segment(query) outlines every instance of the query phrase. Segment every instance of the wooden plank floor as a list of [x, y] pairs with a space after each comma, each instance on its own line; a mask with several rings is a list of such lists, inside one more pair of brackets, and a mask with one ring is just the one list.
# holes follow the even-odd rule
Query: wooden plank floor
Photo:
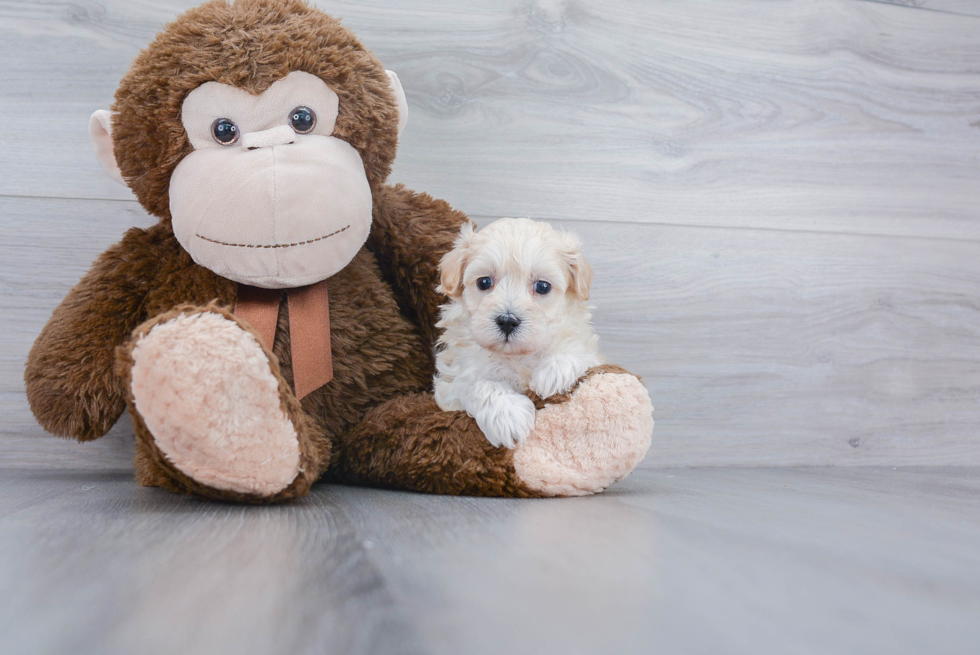
[[152, 223], [127, 190], [109, 181], [95, 162], [85, 131], [91, 111], [106, 106], [131, 59], [167, 21], [198, 0], [0, 0], [0, 233], [6, 245], [0, 271], [0, 652], [37, 653], [600, 653], [974, 653], [980, 640], [980, 42], [980, 4], [972, 0], [774, 0], [647, 2], [636, 0], [404, 0], [319, 2], [353, 29], [404, 82], [411, 114], [391, 179], [446, 199], [482, 223], [507, 215], [547, 219], [583, 234], [595, 270], [596, 324], [608, 359], [643, 375], [658, 408], [654, 447], [639, 471], [601, 497], [553, 501], [446, 498], [322, 485], [303, 501], [269, 509], [206, 503], [134, 486], [132, 429], [125, 416], [106, 438], [82, 446], [45, 435], [27, 410], [22, 381], [25, 354], [52, 310], [97, 256], [129, 226]]
[[[657, 407], [655, 442], [646, 466], [831, 464], [848, 465], [980, 464], [976, 435], [980, 414], [980, 308], [975, 304], [980, 283], [980, 249], [975, 242], [889, 238], [810, 232], [783, 232], [579, 221], [554, 221], [581, 234], [600, 273], [594, 282], [595, 321], [607, 358], [643, 375]], [[45, 437], [28, 410], [22, 384], [23, 360], [50, 312], [93, 259], [128, 225], [148, 220], [129, 202], [0, 197], [0, 215], [8, 221], [5, 236], [11, 248], [0, 296], [7, 348], [0, 356], [0, 462], [5, 466], [129, 466], [132, 457], [131, 432], [126, 421], [107, 440], [81, 445]], [[105, 233], [91, 234], [93, 215], [105, 226]], [[634, 248], [632, 256], [619, 254], [625, 243]], [[41, 250], [47, 266], [36, 265]]]
[[[980, 263], [980, 14], [968, 0], [934, 0], [888, 3], [853, 0], [800, 0], [684, 3], [436, 0], [429, 2], [336, 2], [329, 5], [404, 82], [412, 113], [392, 178], [447, 199], [482, 223], [503, 215], [531, 215], [583, 232], [595, 270], [596, 323], [609, 359], [643, 375], [653, 394], [659, 427], [649, 466], [751, 465], [980, 464], [975, 428], [980, 420], [980, 319], [976, 302]], [[107, 442], [82, 447], [44, 439], [25, 406], [21, 380], [26, 351], [52, 310], [93, 259], [130, 225], [150, 223], [128, 190], [108, 180], [94, 160], [85, 132], [89, 113], [110, 103], [115, 85], [137, 50], [191, 0], [172, 2], [0, 2], [0, 121], [7, 126], [0, 154], [0, 229], [11, 247], [0, 263], [0, 411], [0, 463], [6, 466], [126, 466], [131, 454], [125, 425]]]
[[438, 497], [368, 489], [318, 486], [311, 497], [283, 507], [248, 507], [200, 502], [157, 490], [135, 488], [127, 472], [0, 470], [0, 630], [0, 651], [7, 653], [447, 653], [696, 653], [973, 654], [980, 635], [980, 469], [727, 469], [639, 471], [605, 496], [535, 501]]
[[[980, 45], [976, 40], [980, 17], [960, 13], [970, 2], [937, 3], [943, 11], [854, 0], [803, 0], [731, 3], [697, 0], [680, 3], [445, 0], [406, 2], [331, 2], [327, 9], [339, 16], [403, 79], [412, 112], [393, 178], [431, 192], [476, 215], [501, 216], [517, 212], [539, 217], [977, 238], [975, 181], [980, 140]], [[122, 1], [64, 3], [0, 1], [4, 93], [0, 110], [9, 120], [30, 114], [59, 129], [9, 131], [1, 159], [0, 194], [125, 199], [131, 194], [107, 180], [91, 157], [84, 128], [92, 109], [107, 105], [132, 56], [180, 9], [197, 4], [195, 0], [160, 3]]]

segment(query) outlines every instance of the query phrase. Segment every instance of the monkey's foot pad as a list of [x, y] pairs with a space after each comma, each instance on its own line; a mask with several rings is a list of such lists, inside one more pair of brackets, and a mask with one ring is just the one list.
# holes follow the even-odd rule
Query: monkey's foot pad
[[514, 461], [516, 475], [532, 489], [550, 496], [575, 496], [596, 493], [629, 474], [645, 455], [650, 445], [653, 428], [653, 409], [647, 390], [634, 375], [627, 373], [593, 373], [581, 383], [564, 403], [547, 405], [537, 412], [534, 429], [525, 443], [515, 449]]
[[299, 474], [300, 452], [296, 429], [285, 412], [280, 398], [279, 387], [268, 358], [254, 336], [218, 313], [206, 312], [182, 314], [154, 326], [133, 348], [131, 385], [135, 406], [160, 451], [181, 472], [200, 483], [218, 489], [267, 496], [285, 489]]

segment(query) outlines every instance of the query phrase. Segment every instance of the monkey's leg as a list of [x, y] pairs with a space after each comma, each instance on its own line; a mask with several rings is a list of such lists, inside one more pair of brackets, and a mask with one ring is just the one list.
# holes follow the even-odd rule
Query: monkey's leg
[[535, 428], [525, 443], [512, 450], [491, 447], [472, 418], [461, 412], [441, 412], [430, 394], [416, 394], [394, 399], [370, 411], [363, 422], [337, 444], [338, 456], [327, 477], [356, 484], [378, 485], [432, 493], [495, 496], [571, 496], [595, 493], [627, 475], [640, 462], [649, 448], [653, 427], [652, 408], [647, 391], [635, 376], [616, 366], [603, 366], [591, 369], [571, 393], [539, 402]]
[[136, 475], [138, 483], [213, 498], [251, 502], [269, 502], [306, 494], [320, 467], [319, 460], [330, 450], [314, 436], [313, 426], [280, 373], [277, 359], [264, 347], [249, 327], [224, 309], [211, 305], [204, 307], [183, 306], [141, 324], [117, 354], [117, 371], [123, 379], [136, 434]]

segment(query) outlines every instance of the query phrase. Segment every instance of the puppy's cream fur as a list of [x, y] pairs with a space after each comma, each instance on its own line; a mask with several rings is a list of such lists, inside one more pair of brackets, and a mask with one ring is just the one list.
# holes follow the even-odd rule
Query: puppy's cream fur
[[[602, 363], [586, 304], [593, 271], [583, 257], [579, 238], [526, 218], [503, 218], [476, 232], [471, 223], [464, 224], [453, 250], [446, 254], [440, 263], [441, 283], [438, 290], [451, 298], [442, 308], [439, 326], [444, 329], [437, 346], [435, 400], [443, 411], [464, 410], [476, 420], [490, 444], [513, 448], [524, 440], [534, 427], [535, 407], [524, 393], [529, 388], [543, 398], [568, 391], [587, 369]], [[508, 335], [498, 323], [498, 317], [509, 316], [520, 322]], [[486, 290], [478, 289], [477, 280], [490, 277], [493, 286]], [[536, 285], [540, 280], [551, 284], [550, 292], [542, 294]]]

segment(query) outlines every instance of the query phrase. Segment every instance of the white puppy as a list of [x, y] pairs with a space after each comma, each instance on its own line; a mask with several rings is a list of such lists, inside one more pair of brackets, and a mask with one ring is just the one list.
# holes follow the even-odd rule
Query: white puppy
[[442, 258], [440, 291], [451, 298], [442, 308], [439, 327], [445, 329], [437, 345], [435, 400], [444, 411], [463, 410], [473, 417], [491, 444], [513, 448], [524, 440], [535, 426], [535, 406], [523, 392], [529, 388], [543, 399], [569, 390], [587, 369], [602, 363], [587, 306], [592, 270], [584, 258], [578, 238], [527, 218], [503, 218], [475, 233], [472, 224], [465, 223], [453, 249]]

